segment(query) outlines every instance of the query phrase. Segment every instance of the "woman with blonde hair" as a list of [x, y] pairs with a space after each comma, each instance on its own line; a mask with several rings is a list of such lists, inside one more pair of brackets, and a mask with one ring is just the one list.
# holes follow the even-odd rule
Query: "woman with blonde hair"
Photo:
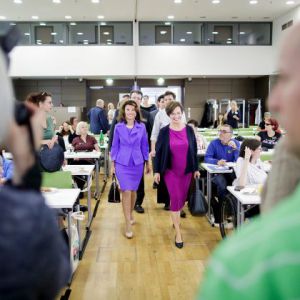
[[111, 124], [115, 114], [116, 108], [115, 110], [114, 104], [110, 102], [107, 107], [108, 111], [107, 115], [109, 124], [110, 126]]
[[238, 127], [239, 122], [241, 119], [240, 112], [238, 108], [237, 102], [233, 100], [230, 104], [231, 109], [225, 114], [224, 118], [228, 125], [229, 124], [233, 129], [237, 129]]

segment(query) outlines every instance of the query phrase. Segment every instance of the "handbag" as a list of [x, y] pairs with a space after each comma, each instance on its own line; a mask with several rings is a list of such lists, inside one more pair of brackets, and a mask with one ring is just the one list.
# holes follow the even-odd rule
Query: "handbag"
[[64, 158], [64, 154], [63, 150], [59, 144], [55, 143], [52, 149], [49, 149], [48, 145], [42, 145], [42, 146], [39, 152], [39, 159], [40, 165], [43, 171], [50, 172], [55, 172], [60, 170], [63, 164]]
[[115, 203], [119, 203], [120, 201], [120, 192], [118, 187], [116, 178], [115, 174], [113, 174], [112, 179], [112, 185], [111, 183], [110, 189], [108, 195], [108, 202]]
[[202, 216], [206, 215], [208, 210], [208, 206], [207, 202], [203, 193], [200, 189], [199, 184], [199, 179], [197, 179], [193, 182], [195, 182], [194, 189], [190, 196], [188, 204], [189, 209], [190, 213], [194, 216]]

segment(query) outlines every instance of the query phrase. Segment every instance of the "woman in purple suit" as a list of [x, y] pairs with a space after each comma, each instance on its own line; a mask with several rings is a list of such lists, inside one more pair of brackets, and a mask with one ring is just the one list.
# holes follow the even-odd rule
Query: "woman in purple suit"
[[133, 211], [136, 199], [136, 193], [144, 171], [144, 166], [146, 161], [146, 172], [149, 173], [150, 169], [148, 160], [149, 150], [148, 139], [145, 125], [141, 121], [139, 109], [135, 101], [131, 100], [127, 100], [121, 107], [119, 117], [119, 122], [115, 127], [113, 140], [111, 149], [112, 173], [115, 173], [120, 185], [122, 196], [122, 202], [126, 225], [125, 236], [132, 239], [133, 235], [131, 226], [135, 223], [132, 213]]

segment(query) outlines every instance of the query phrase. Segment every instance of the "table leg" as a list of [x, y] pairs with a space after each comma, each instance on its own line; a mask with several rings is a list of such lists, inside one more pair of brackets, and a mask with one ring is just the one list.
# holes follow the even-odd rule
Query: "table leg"
[[96, 183], [95, 200], [96, 198], [98, 201], [99, 193], [99, 188], [100, 190], [99, 185], [99, 159], [96, 159], [95, 164], [96, 173], [95, 177]]
[[208, 220], [211, 225], [213, 224], [213, 221], [211, 217], [211, 198], [212, 194], [211, 185], [211, 175], [208, 171], [207, 174], [207, 192], [208, 208]]
[[88, 194], [87, 202], [88, 206], [88, 216], [87, 229], [89, 229], [92, 219], [91, 202], [91, 186], [92, 176], [90, 175], [89, 174], [87, 182], [88, 192], [87, 190]]
[[240, 227], [241, 223], [240, 221], [241, 215], [241, 206], [242, 206], [239, 200], [237, 200], [237, 227]]
[[72, 249], [72, 241], [71, 226], [72, 222], [71, 224], [71, 218], [72, 210], [70, 210], [69, 209], [67, 218], [68, 226], [68, 231], [69, 247], [70, 261], [71, 267], [72, 265], [72, 260], [73, 262], [72, 258], [73, 256]]
[[242, 225], [244, 223], [245, 219], [245, 212], [244, 207], [245, 206], [241, 205], [241, 210], [240, 225]]

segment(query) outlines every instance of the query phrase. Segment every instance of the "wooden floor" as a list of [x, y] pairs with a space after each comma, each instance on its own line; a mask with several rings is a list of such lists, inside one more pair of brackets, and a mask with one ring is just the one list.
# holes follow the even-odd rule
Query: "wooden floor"
[[214, 248], [220, 240], [220, 234], [218, 229], [209, 226], [206, 218], [190, 216], [186, 207], [187, 218], [182, 220], [182, 232], [184, 243], [184, 249], [177, 249], [174, 244], [175, 234], [168, 211], [162, 210], [162, 205], [156, 204], [156, 190], [152, 190], [152, 176], [146, 175], [145, 180], [146, 194], [143, 206], [145, 210], [144, 214], [135, 214], [137, 223], [134, 227], [134, 238], [129, 240], [124, 237], [124, 219], [121, 204], [107, 203], [107, 192], [110, 185], [110, 180], [106, 187], [105, 193], [101, 196], [101, 201], [97, 215], [92, 225], [92, 234], [82, 260], [74, 276], [71, 287], [72, 291], [70, 296], [70, 300], [123, 299], [158, 299], [193, 299], [202, 279], [206, 261]]

